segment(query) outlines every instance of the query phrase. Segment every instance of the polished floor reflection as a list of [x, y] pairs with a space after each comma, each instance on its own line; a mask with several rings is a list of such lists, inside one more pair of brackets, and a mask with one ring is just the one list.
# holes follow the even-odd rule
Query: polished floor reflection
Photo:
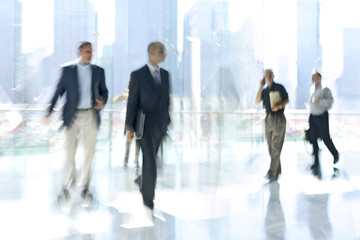
[[[111, 160], [104, 160], [102, 153], [98, 151], [94, 167], [92, 190], [95, 198], [88, 208], [80, 207], [79, 192], [73, 190], [70, 210], [66, 213], [60, 210], [55, 200], [59, 189], [59, 171], [61, 163], [61, 148], [45, 154], [41, 153], [20, 154], [15, 156], [0, 156], [0, 239], [42, 239], [65, 240], [89, 239], [98, 240], [122, 239], [177, 240], [199, 239], [203, 240], [244, 239], [248, 240], [259, 239], [275, 240], [334, 239], [345, 240], [360, 239], [360, 197], [359, 150], [355, 146], [356, 140], [334, 140], [341, 154], [341, 159], [338, 165], [339, 173], [334, 178], [330, 154], [325, 147], [322, 152], [322, 165], [323, 179], [319, 180], [312, 175], [308, 168], [312, 159], [306, 149], [311, 149], [301, 141], [286, 141], [282, 156], [283, 174], [277, 183], [268, 184], [264, 178], [269, 162], [265, 141], [252, 142], [246, 141], [238, 142], [179, 144], [168, 139], [164, 146], [163, 161], [159, 169], [155, 205], [157, 215], [153, 226], [138, 226], [129, 228], [127, 224], [139, 218], [142, 205], [141, 196], [133, 181], [137, 173], [135, 168], [131, 163], [126, 169], [122, 165], [122, 147], [111, 150]], [[115, 140], [115, 144], [123, 145], [121, 140]]]

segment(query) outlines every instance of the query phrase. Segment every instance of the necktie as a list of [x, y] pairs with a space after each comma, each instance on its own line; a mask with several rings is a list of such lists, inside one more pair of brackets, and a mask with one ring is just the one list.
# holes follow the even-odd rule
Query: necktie
[[156, 70], [154, 72], [154, 78], [155, 84], [156, 86], [160, 86], [160, 77], [159, 72], [160, 71]]

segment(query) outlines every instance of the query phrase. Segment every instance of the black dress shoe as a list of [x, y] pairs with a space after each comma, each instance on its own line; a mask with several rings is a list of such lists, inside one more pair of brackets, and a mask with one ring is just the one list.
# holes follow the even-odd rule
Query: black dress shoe
[[275, 175], [270, 175], [269, 178], [269, 183], [276, 182], [277, 182], [278, 178], [278, 175], [273, 176]]
[[336, 178], [340, 176], [340, 172], [339, 169], [334, 167], [334, 169], [333, 167], [334, 172], [332, 176], [332, 178]]
[[315, 168], [318, 168], [318, 165], [314, 163], [314, 165], [313, 163], [310, 167], [311, 170], [317, 169]]
[[264, 177], [265, 179], [270, 180], [270, 174], [268, 172]]
[[141, 192], [142, 184], [142, 175], [139, 175], [134, 181], [136, 185], [138, 185]]
[[126, 161], [124, 161], [123, 167], [126, 169], [128, 166], [128, 162]]
[[70, 198], [70, 195], [68, 190], [66, 189], [64, 189], [59, 193], [58, 198], [63, 198], [67, 200]]
[[84, 189], [81, 194], [82, 201], [81, 202], [81, 206], [84, 207], [89, 207], [91, 203], [92, 199], [93, 201], [93, 196], [91, 192], [87, 189]]
[[320, 167], [314, 167], [316, 168], [312, 169], [312, 174], [318, 178], [318, 179], [322, 179], [322, 176]]
[[69, 191], [67, 189], [63, 189], [59, 194], [57, 200], [57, 202], [61, 210], [66, 212], [69, 211], [70, 207], [69, 203], [70, 197]]

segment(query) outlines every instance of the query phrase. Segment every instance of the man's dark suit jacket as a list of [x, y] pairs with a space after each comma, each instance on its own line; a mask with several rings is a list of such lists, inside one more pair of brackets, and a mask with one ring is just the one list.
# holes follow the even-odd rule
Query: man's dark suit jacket
[[146, 131], [146, 126], [154, 127], [157, 125], [163, 136], [166, 134], [167, 128], [170, 122], [169, 109], [170, 100], [169, 91], [170, 93], [169, 75], [168, 71], [160, 68], [161, 86], [156, 86], [149, 68], [146, 64], [145, 66], [131, 73], [131, 77], [129, 87], [129, 94], [127, 106], [126, 120], [125, 127], [135, 129], [136, 116], [139, 109], [143, 110], [145, 114], [145, 127], [144, 131]]
[[[80, 98], [79, 82], [77, 71], [77, 64], [73, 64], [62, 68], [62, 73], [50, 105], [47, 111], [49, 116], [54, 108], [59, 96], [61, 96], [66, 92], [66, 99], [65, 103], [63, 107], [63, 124], [69, 127], [74, 119], [77, 108]], [[96, 97], [102, 97], [104, 101], [104, 105], [108, 99], [108, 91], [106, 87], [105, 80], [105, 76], [104, 69], [96, 65], [91, 64], [92, 74], [91, 86], [92, 92], [91, 97], [93, 108], [96, 104]], [[100, 115], [99, 111], [96, 111], [97, 117], [98, 127], [100, 124]]]

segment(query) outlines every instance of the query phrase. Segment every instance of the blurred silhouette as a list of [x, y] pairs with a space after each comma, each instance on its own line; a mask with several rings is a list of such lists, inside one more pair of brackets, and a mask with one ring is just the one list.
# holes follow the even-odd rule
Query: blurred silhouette
[[[224, 66], [218, 68], [214, 74], [212, 74], [208, 81], [203, 84], [201, 91], [201, 95], [203, 99], [210, 99], [214, 96], [219, 96], [221, 103], [220, 108], [224, 111], [233, 111], [237, 109], [240, 103], [240, 98], [237, 87], [236, 82], [239, 79], [235, 79], [235, 78], [230, 67], [222, 67]], [[215, 106], [204, 106], [210, 110]], [[205, 110], [207, 109], [202, 109]]]
[[[132, 140], [133, 139], [130, 139], [126, 138], [125, 153], [124, 163], [124, 167], [127, 167], [129, 160], [130, 151]], [[119, 103], [119, 102], [127, 100], [129, 95], [129, 89], [127, 88], [124, 92], [118, 95], [113, 98], [113, 103]], [[138, 169], [139, 167], [139, 163], [140, 145], [140, 140], [135, 140], [135, 145], [136, 143], [135, 150], [135, 164]], [[124, 133], [126, 136], [126, 130], [125, 128]]]
[[[280, 173], [281, 175], [281, 168], [280, 157], [285, 137], [286, 125], [286, 119], [284, 113], [285, 105], [289, 103], [288, 94], [285, 88], [280, 84], [274, 82], [274, 75], [272, 69], [266, 69], [264, 73], [264, 77], [260, 82], [260, 86], [256, 96], [255, 102], [259, 103], [263, 100], [263, 105], [266, 109], [265, 128], [265, 133], [267, 141], [269, 151], [271, 159], [270, 167], [266, 175], [270, 182], [277, 181]], [[266, 88], [263, 87], [267, 84]]]
[[76, 63], [62, 67], [62, 73], [58, 82], [56, 90], [51, 100], [51, 104], [47, 110], [47, 115], [44, 119], [48, 120], [55, 107], [57, 101], [60, 96], [66, 95], [66, 98], [62, 113], [63, 124], [65, 127], [65, 141], [64, 145], [65, 155], [65, 160], [63, 170], [62, 190], [58, 197], [58, 201], [61, 206], [66, 205], [70, 197], [70, 188], [75, 185], [76, 179], [76, 174], [75, 157], [80, 143], [83, 147], [84, 157], [80, 171], [80, 180], [78, 184], [82, 188], [81, 196], [84, 206], [88, 206], [93, 197], [89, 189], [91, 174], [91, 167], [94, 154], [98, 131], [100, 123], [100, 111], [108, 100], [108, 91], [106, 87], [104, 69], [91, 63], [93, 50], [91, 42], [81, 42], [78, 47], [78, 53], [80, 57]]
[[[330, 136], [329, 129], [329, 120], [328, 111], [332, 106], [333, 102], [333, 98], [330, 89], [326, 87], [324, 89], [322, 86], [322, 75], [318, 72], [314, 72], [312, 75], [312, 79], [313, 85], [310, 90], [310, 99], [309, 104], [310, 108], [309, 125], [309, 134], [310, 142], [313, 146], [313, 150], [314, 162], [311, 167], [311, 172], [321, 180], [321, 168], [319, 158], [319, 148], [317, 140], [318, 138], [322, 139], [324, 143], [329, 150], [333, 156], [333, 164], [337, 163], [339, 160], [339, 154]], [[334, 170], [334, 176], [335, 174], [335, 168]]]
[[[142, 174], [134, 181], [139, 185], [143, 199], [145, 215], [149, 221], [153, 222], [153, 216], [155, 189], [157, 174], [157, 168], [156, 164], [158, 149], [167, 131], [167, 128], [170, 122], [169, 108], [170, 100], [170, 89], [169, 72], [159, 67], [159, 64], [164, 61], [166, 55], [164, 45], [160, 42], [151, 42], [148, 47], [148, 52], [149, 60], [147, 64], [141, 68], [131, 73], [129, 88], [129, 93], [126, 117], [126, 130], [129, 141], [135, 136], [135, 130], [138, 139], [141, 134], [140, 145], [143, 153]], [[140, 116], [143, 121], [139, 121]], [[140, 126], [136, 123], [142, 123]]]
[[328, 240], [333, 239], [332, 225], [329, 219], [328, 208], [329, 194], [318, 194], [314, 195], [309, 195], [304, 197], [307, 202], [308, 225], [311, 237], [314, 240]]
[[273, 182], [269, 184], [268, 184], [270, 192], [270, 196], [268, 202], [266, 210], [265, 223], [266, 240], [281, 240], [285, 239], [285, 220], [284, 215], [281, 204], [279, 193], [280, 186], [277, 182]]

